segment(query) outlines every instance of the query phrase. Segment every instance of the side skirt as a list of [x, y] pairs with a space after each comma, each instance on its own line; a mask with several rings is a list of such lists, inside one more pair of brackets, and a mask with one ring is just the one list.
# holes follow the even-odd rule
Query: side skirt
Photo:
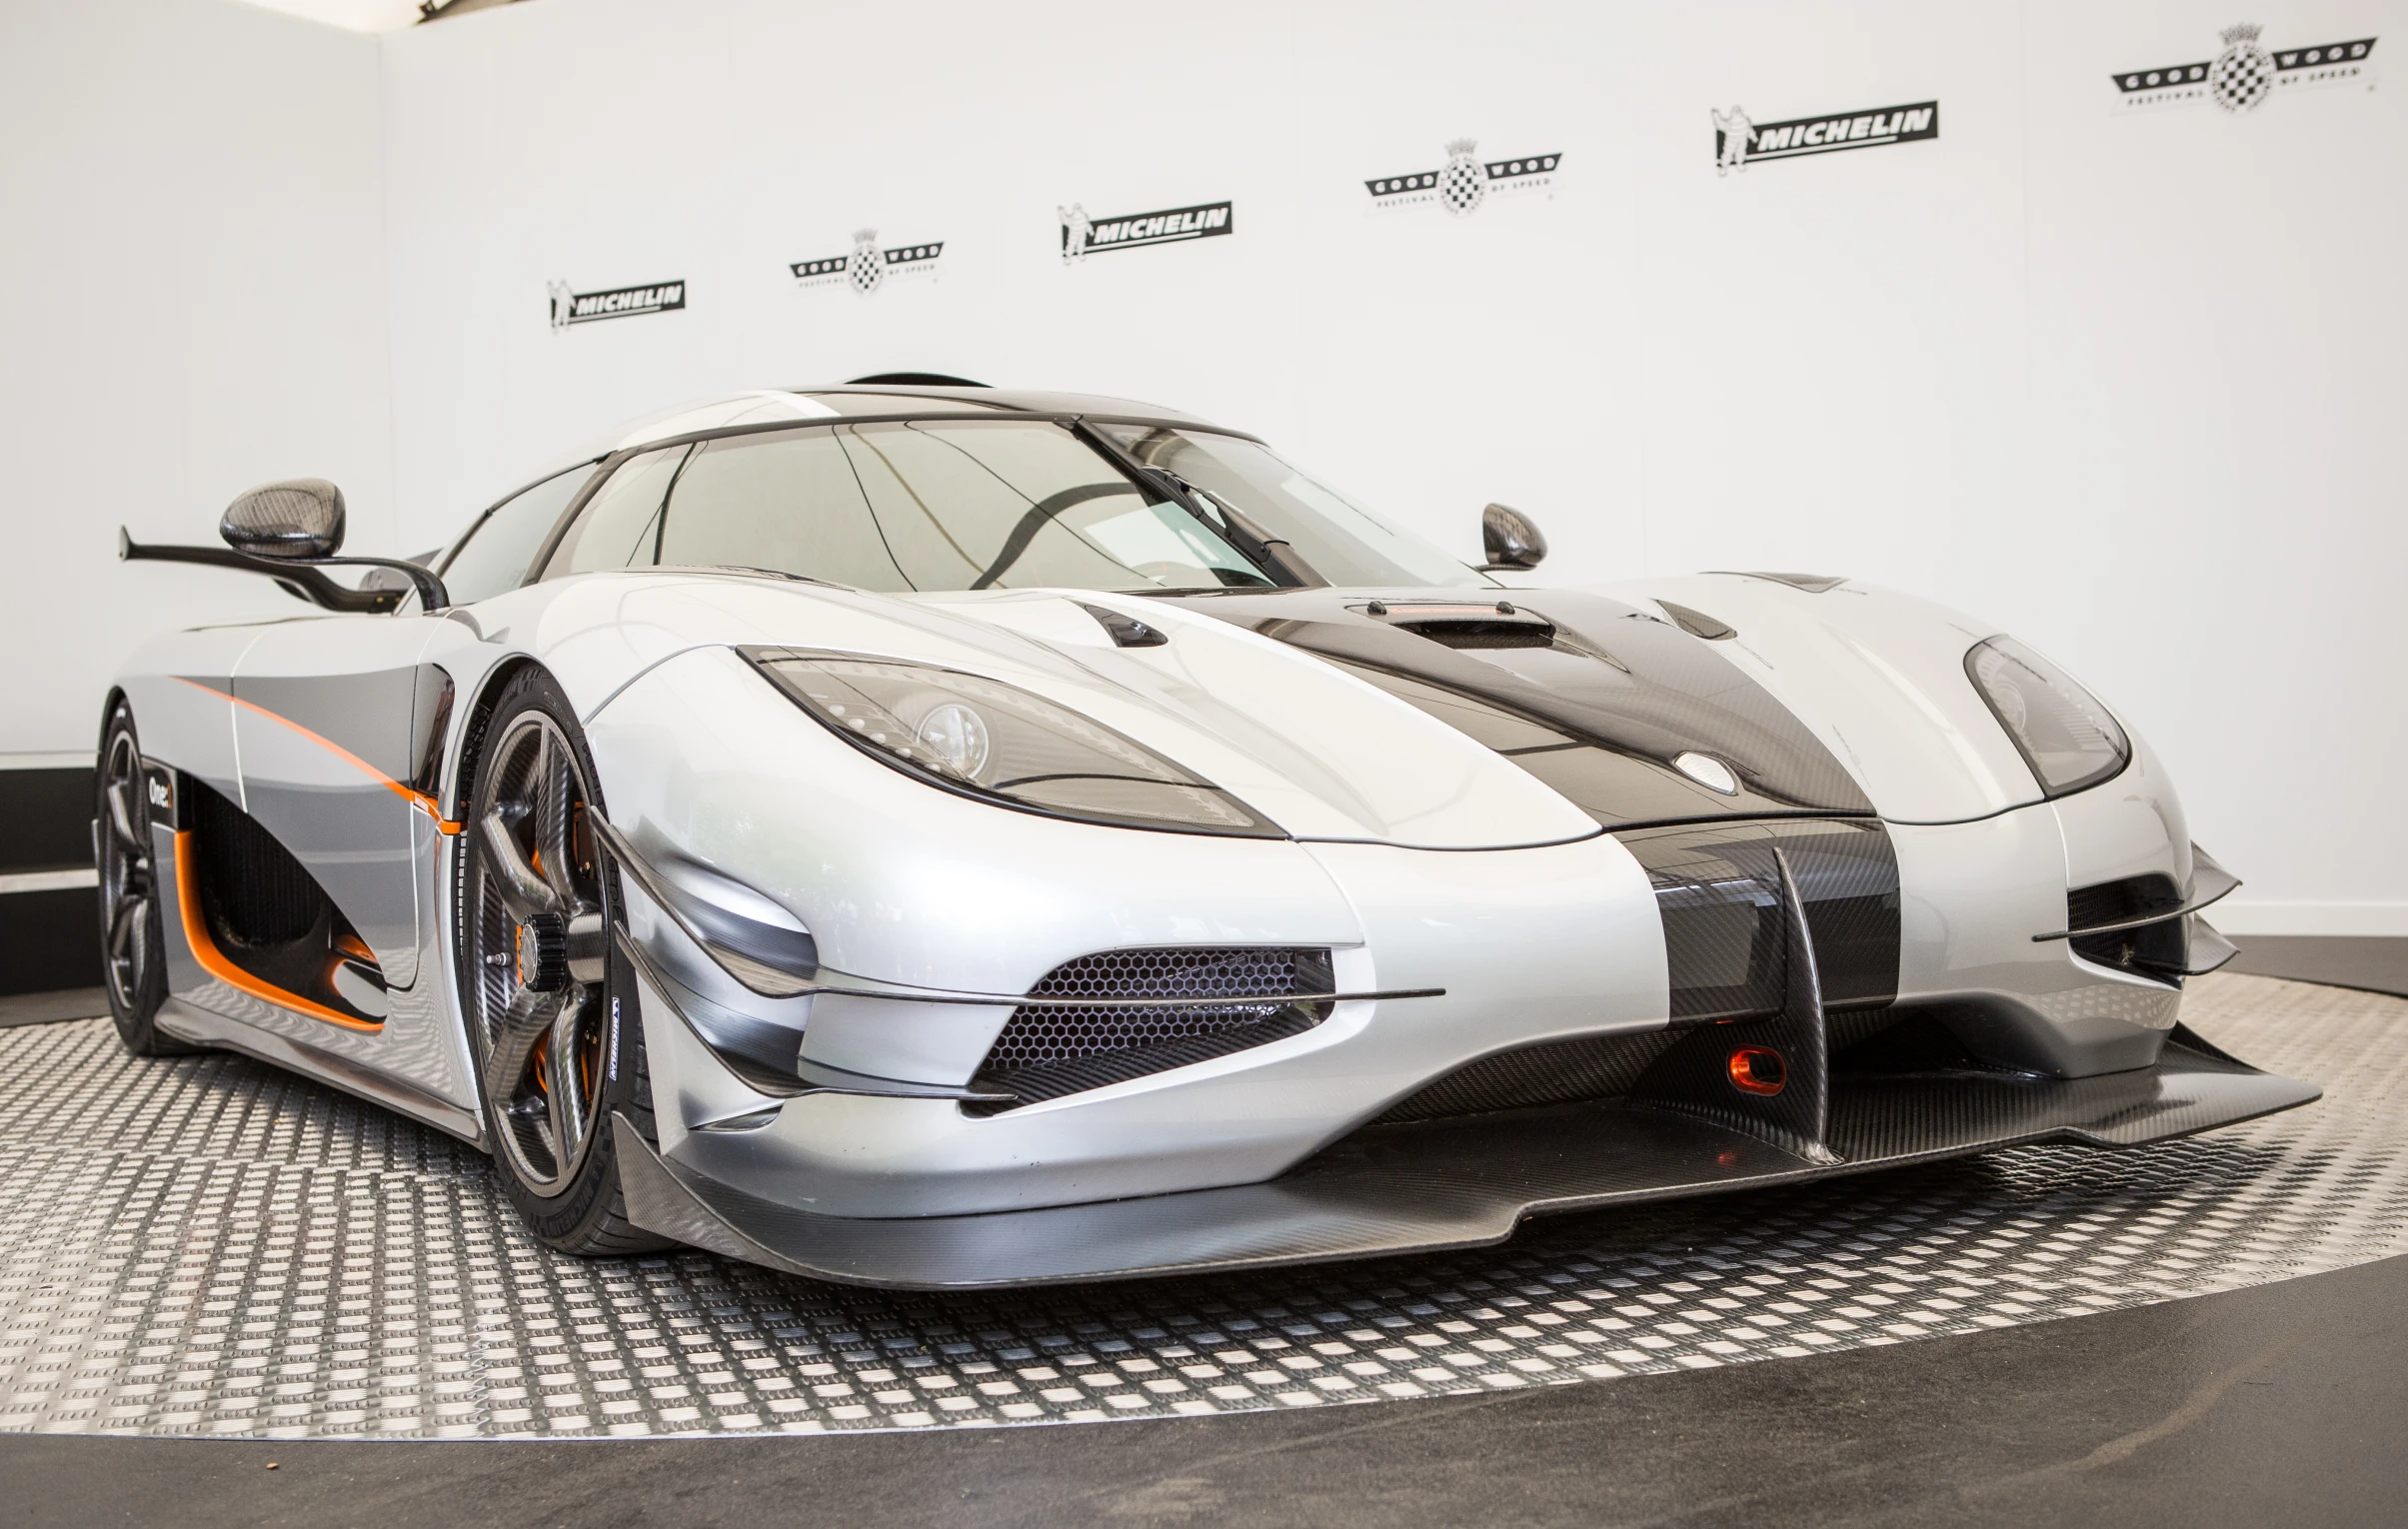
[[309, 1077], [453, 1135], [485, 1150], [487, 1146], [478, 1114], [343, 1057], [221, 1015], [171, 995], [157, 1018], [162, 1031], [191, 1043], [239, 1052], [255, 1059]]

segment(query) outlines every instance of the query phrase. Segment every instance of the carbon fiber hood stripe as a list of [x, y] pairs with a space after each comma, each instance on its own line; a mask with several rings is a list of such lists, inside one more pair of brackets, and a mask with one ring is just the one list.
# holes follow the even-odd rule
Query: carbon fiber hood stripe
[[[1189, 599], [1187, 606], [1304, 650], [1392, 694], [1508, 758], [1610, 829], [1657, 823], [1809, 813], [1871, 815], [1874, 809], [1830, 751], [1773, 697], [1699, 639], [1619, 601], [1575, 592], [1510, 593], [1508, 618], [1482, 623], [1477, 607], [1494, 607], [1502, 592], [1310, 590]], [[1692, 752], [1722, 763], [1738, 780], [1735, 793], [1718, 792], [1678, 769], [1673, 761]]]

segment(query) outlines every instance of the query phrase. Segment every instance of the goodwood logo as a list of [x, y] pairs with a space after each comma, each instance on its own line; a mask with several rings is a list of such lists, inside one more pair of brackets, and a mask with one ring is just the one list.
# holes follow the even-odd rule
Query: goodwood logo
[[2369, 37], [2303, 47], [2269, 50], [2260, 44], [2261, 26], [2242, 22], [2218, 34], [2224, 48], [2212, 59], [2124, 72], [2113, 76], [2119, 112], [2207, 102], [2230, 114], [2251, 113], [2272, 97], [2301, 90], [2346, 85], [2371, 88], [2374, 83], [2372, 56], [2378, 39]]
[[854, 249], [847, 255], [790, 263], [790, 272], [802, 287], [849, 285], [858, 296], [869, 297], [879, 291], [890, 277], [934, 275], [945, 246], [943, 241], [886, 248], [879, 247], [875, 228], [856, 232]]
[[1465, 137], [1446, 144], [1446, 161], [1437, 168], [1366, 180], [1364, 185], [1376, 209], [1436, 204], [1455, 217], [1473, 214], [1493, 196], [1516, 194], [1550, 187], [1562, 154], [1552, 153], [1486, 161], [1477, 156], [1477, 141]]

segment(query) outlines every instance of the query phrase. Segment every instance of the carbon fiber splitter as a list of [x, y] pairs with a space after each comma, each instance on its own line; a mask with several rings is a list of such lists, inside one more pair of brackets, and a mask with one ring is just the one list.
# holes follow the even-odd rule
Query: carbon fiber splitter
[[248, 1437], [487, 1437], [837, 1430], [1210, 1413], [1554, 1384], [1881, 1344], [2139, 1304], [2289, 1277], [2408, 1251], [2408, 1124], [2391, 1104], [2408, 1080], [2408, 1002], [2336, 989], [2224, 975], [2199, 981], [2184, 1017], [2214, 1042], [2328, 1090], [2321, 1104], [2211, 1134], [2123, 1153], [2050, 1145], [1848, 1179], [1534, 1222], [1504, 1246], [1464, 1253], [1115, 1285], [932, 1297], [820, 1284], [701, 1254], [594, 1263], [552, 1255], [527, 1238], [477, 1153], [365, 1104], [232, 1056], [144, 1062], [121, 1054], [105, 1020], [0, 1030], [0, 1061], [13, 1085], [0, 1100], [0, 1429]]

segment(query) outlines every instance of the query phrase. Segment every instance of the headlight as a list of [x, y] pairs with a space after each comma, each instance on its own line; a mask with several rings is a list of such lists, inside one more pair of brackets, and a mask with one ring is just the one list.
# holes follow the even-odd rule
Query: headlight
[[1105, 726], [1014, 687], [981, 677], [914, 663], [758, 648], [744, 652], [771, 681], [824, 725], [875, 758], [938, 785], [1008, 806], [1049, 815], [1126, 826], [1247, 836], [1282, 837], [1284, 832], [1229, 794]]
[[2117, 774], [2131, 759], [2126, 734], [2096, 698], [2040, 656], [2011, 639], [1999, 636], [1973, 647], [1966, 659], [1967, 673], [2028, 764], [2046, 795], [2055, 798]]

